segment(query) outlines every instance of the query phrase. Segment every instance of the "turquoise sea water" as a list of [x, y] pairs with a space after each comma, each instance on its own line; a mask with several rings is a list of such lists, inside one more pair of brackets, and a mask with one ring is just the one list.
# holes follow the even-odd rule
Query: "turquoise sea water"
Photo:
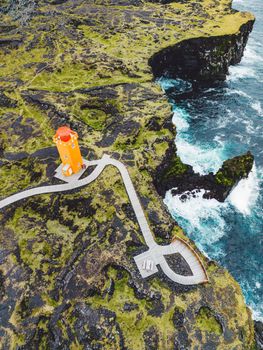
[[[174, 112], [173, 120], [177, 128], [177, 136], [175, 140], [179, 155], [184, 162], [193, 166], [194, 170], [203, 174], [217, 170], [225, 159], [244, 153], [249, 149], [255, 155], [255, 164], [249, 178], [240, 182], [223, 204], [213, 200], [202, 199], [202, 192], [184, 202], [180, 201], [179, 197], [173, 197], [168, 190], [164, 200], [173, 216], [205, 254], [227, 268], [240, 283], [247, 302], [252, 309], [255, 318], [263, 320], [263, 276], [262, 272], [263, 258], [263, 224], [262, 219], [263, 197], [263, 178], [262, 174], [263, 164], [263, 81], [263, 4], [262, 0], [236, 0], [233, 4], [234, 8], [244, 11], [252, 11], [256, 16], [257, 20], [250, 38], [242, 61], [239, 65], [231, 67], [229, 76], [226, 82], [219, 87], [207, 88], [196, 95], [176, 102], [172, 100]], [[165, 90], [182, 83], [177, 81], [162, 78], [159, 82]]]

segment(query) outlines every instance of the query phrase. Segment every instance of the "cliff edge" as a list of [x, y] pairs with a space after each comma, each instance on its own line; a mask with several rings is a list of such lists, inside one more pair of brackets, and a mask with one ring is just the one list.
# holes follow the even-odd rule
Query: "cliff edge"
[[[1, 198], [26, 188], [54, 182], [54, 171], [59, 162], [52, 140], [56, 127], [66, 123], [79, 134], [82, 151], [86, 159], [99, 159], [106, 153], [121, 161], [127, 166], [157, 242], [168, 243], [175, 236], [183, 238], [195, 249], [194, 242], [190, 242], [168, 213], [153, 184], [156, 171], [172, 148], [175, 132], [171, 122], [171, 107], [160, 87], [152, 81], [155, 75], [175, 72], [174, 67], [195, 80], [223, 79], [227, 71], [227, 67], [241, 58], [246, 41], [254, 20], [253, 15], [232, 10], [230, 0], [179, 1], [166, 4], [136, 0], [97, 0], [7, 1], [3, 3], [0, 30], [0, 102], [1, 116], [0, 145], [0, 194]], [[97, 180], [84, 189], [64, 194], [40, 195], [15, 204], [0, 211], [0, 342], [2, 349], [154, 349], [253, 349], [254, 331], [250, 310], [246, 307], [240, 286], [227, 271], [199, 253], [208, 274], [210, 283], [199, 286], [184, 287], [173, 283], [160, 273], [146, 280], [142, 280], [132, 257], [147, 249], [136, 221], [120, 177], [115, 168], [110, 167]], [[170, 262], [178, 273], [187, 274], [187, 267], [181, 256], [174, 256]], [[173, 152], [175, 174], [183, 172], [186, 167]], [[190, 57], [178, 57], [176, 50], [184, 44]], [[193, 66], [197, 68], [191, 71], [185, 69]]]

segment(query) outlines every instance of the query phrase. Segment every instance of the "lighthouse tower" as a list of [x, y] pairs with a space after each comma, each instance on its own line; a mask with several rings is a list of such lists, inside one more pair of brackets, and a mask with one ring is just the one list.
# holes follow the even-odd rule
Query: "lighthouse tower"
[[62, 172], [64, 176], [69, 176], [80, 171], [82, 169], [83, 163], [78, 143], [78, 134], [70, 129], [70, 128], [66, 126], [61, 126], [57, 131], [53, 139], [56, 144], [63, 166], [62, 167]]

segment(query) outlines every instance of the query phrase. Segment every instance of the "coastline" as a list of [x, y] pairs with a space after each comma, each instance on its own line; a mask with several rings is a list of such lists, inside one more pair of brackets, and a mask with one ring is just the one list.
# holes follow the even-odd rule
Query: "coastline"
[[[74, 305], [86, 302], [106, 307], [101, 296], [107, 295], [107, 283], [109, 275], [117, 287], [113, 286], [111, 310], [120, 321], [122, 316], [116, 305], [123, 280], [128, 280], [137, 298], [132, 302], [139, 304], [140, 312], [146, 313], [140, 300], [148, 297], [151, 310], [159, 315], [161, 321], [153, 321], [151, 314], [145, 316], [160, 334], [162, 345], [175, 331], [182, 344], [189, 344], [189, 338], [194, 337], [196, 343], [200, 341], [200, 331], [210, 342], [208, 329], [196, 325], [196, 317], [212, 320], [219, 342], [230, 348], [234, 342], [238, 342], [240, 328], [246, 329], [244, 337], [247, 345], [253, 344], [253, 327], [250, 314], [246, 309], [240, 288], [228, 272], [203, 257], [203, 261], [212, 278], [212, 285], [182, 290], [180, 286], [173, 286], [162, 276], [159, 282], [150, 279], [146, 285], [142, 284], [131, 261], [132, 254], [143, 249], [143, 242], [129, 215], [129, 208], [115, 172], [111, 170], [106, 178], [100, 179], [91, 192], [98, 193], [100, 200], [94, 199], [83, 190], [88, 210], [76, 203], [81, 194], [75, 193], [57, 199], [53, 196], [22, 204], [22, 209], [15, 207], [0, 215], [4, 234], [10, 242], [2, 242], [3, 247], [11, 250], [3, 257], [1, 277], [8, 274], [15, 269], [22, 269], [25, 279], [31, 274], [30, 283], [37, 281], [44, 292], [38, 305], [31, 304], [36, 292], [31, 295], [23, 285], [17, 285], [17, 304], [9, 316], [19, 335], [24, 318], [33, 313], [38, 317], [26, 328], [27, 338], [19, 339], [19, 343], [39, 341], [41, 337], [39, 331], [32, 333], [31, 327], [39, 324], [43, 316], [47, 325], [51, 323], [53, 315], [61, 318], [65, 309], [67, 319], [70, 325]], [[5, 139], [4, 151], [18, 153], [25, 148], [29, 153], [49, 145], [49, 138], [54, 128], [63, 121], [82, 131], [83, 145], [88, 149], [87, 157], [101, 156], [106, 150], [122, 160], [129, 166], [157, 239], [161, 242], [168, 242], [174, 234], [184, 238], [196, 249], [194, 243], [189, 241], [178, 226], [174, 223], [152, 185], [152, 177], [174, 139], [170, 107], [160, 88], [150, 81], [151, 73], [144, 62], [139, 75], [136, 66], [141, 61], [133, 62], [135, 55], [125, 62], [126, 68], [112, 58], [114, 52], [105, 39], [89, 28], [80, 19], [77, 25], [84, 33], [85, 40], [94, 39], [109, 50], [105, 71], [101, 73], [100, 66], [95, 67], [95, 74], [89, 75], [94, 57], [88, 58], [88, 51], [79, 56], [75, 51], [69, 61], [85, 61], [86, 69], [73, 65], [80, 73], [74, 87], [64, 84], [61, 90], [58, 69], [63, 70], [68, 60], [59, 55], [48, 57], [57, 63], [57, 67], [46, 66], [42, 71], [39, 61], [34, 72], [20, 73], [17, 81], [5, 81], [4, 93], [21, 108], [26, 105], [29, 110], [27, 117], [31, 130], [24, 130], [22, 142]], [[2, 172], [7, 179], [6, 186], [0, 196], [6, 196], [17, 188], [51, 180], [52, 170], [56, 164], [49, 156], [41, 161], [41, 174], [38, 161], [19, 160], [10, 163], [3, 159]], [[60, 236], [55, 226], [66, 232], [70, 254], [65, 253], [59, 256], [60, 272], [53, 268], [48, 259], [58, 261], [50, 248]], [[169, 300], [175, 296], [177, 300], [175, 315], [185, 318], [185, 325], [179, 325], [176, 331], [167, 320], [170, 336], [165, 336], [160, 323], [175, 314], [169, 305]], [[3, 121], [10, 129], [10, 120], [15, 123], [16, 106], [2, 108], [10, 116]], [[83, 72], [98, 82], [96, 87], [82, 82], [81, 76]], [[230, 296], [226, 301], [229, 311], [220, 303], [221, 293], [229, 293], [236, 301], [236, 306]], [[133, 337], [124, 326], [122, 342], [132, 343]], [[4, 303], [9, 304], [12, 297], [4, 276], [6, 288], [3, 293], [11, 299], [4, 299]], [[47, 270], [50, 276], [48, 280], [52, 288], [45, 287], [43, 269]], [[7, 344], [18, 340], [16, 334], [5, 335]], [[98, 272], [98, 276], [93, 276], [93, 268], [88, 264], [91, 255]], [[19, 184], [19, 176], [10, 184], [10, 174], [17, 172], [24, 181]], [[113, 80], [109, 76], [111, 64], [119, 72]], [[76, 241], [71, 241], [66, 227], [73, 227]], [[30, 222], [40, 229], [42, 236], [40, 242]], [[86, 229], [93, 238], [100, 231], [100, 240], [85, 238]], [[237, 327], [231, 319], [234, 312], [238, 320], [244, 318]], [[40, 122], [37, 126], [30, 118], [30, 114], [36, 114]], [[74, 77], [68, 68], [64, 73], [66, 80]], [[95, 49], [100, 63], [104, 58], [100, 49]], [[77, 277], [70, 276], [71, 264], [77, 272]], [[39, 125], [47, 127], [36, 137]], [[87, 117], [85, 110], [95, 113], [93, 118]], [[114, 200], [119, 208], [115, 212], [111, 205]], [[111, 233], [113, 221], [117, 239]], [[31, 136], [41, 139], [34, 145]], [[106, 252], [99, 249], [100, 244], [106, 246]], [[132, 320], [138, 316], [136, 311], [132, 311]], [[62, 297], [59, 291], [62, 287], [66, 297]], [[136, 56], [139, 52], [140, 42], [135, 51]], [[83, 38], [77, 30], [76, 38]], [[82, 120], [76, 117], [77, 112], [81, 114]], [[118, 271], [122, 271], [122, 277], [118, 278]], [[128, 297], [132, 290], [125, 290]], [[119, 222], [127, 216], [127, 222]], [[47, 236], [51, 231], [54, 239]], [[112, 191], [103, 191], [110, 186]], [[117, 263], [114, 258], [118, 250]], [[65, 304], [70, 303], [69, 312]], [[18, 248], [12, 251], [12, 244]], [[77, 292], [74, 284], [80, 286]], [[61, 338], [57, 329], [56, 337]], [[65, 54], [71, 56], [70, 49]], [[116, 124], [120, 128], [116, 134]], [[101, 265], [101, 255], [105, 259]], [[28, 240], [32, 242], [31, 246], [27, 245]], [[113, 84], [116, 79], [119, 85]], [[13, 93], [12, 88], [19, 92]], [[148, 54], [147, 49], [143, 56]]]

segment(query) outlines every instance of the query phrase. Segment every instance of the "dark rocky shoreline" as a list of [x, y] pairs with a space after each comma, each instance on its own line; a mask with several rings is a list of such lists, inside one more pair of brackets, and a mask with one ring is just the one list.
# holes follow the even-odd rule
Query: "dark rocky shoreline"
[[[151, 66], [155, 77], [165, 76], [169, 78], [179, 79], [183, 79], [190, 83], [193, 88], [186, 92], [177, 93], [176, 97], [179, 101], [193, 94], [204, 86], [209, 87], [220, 82], [225, 80], [228, 73], [229, 66], [239, 63], [241, 61], [248, 37], [253, 27], [254, 19], [241, 26], [239, 33], [231, 36], [209, 37], [192, 39], [181, 42], [174, 46], [166, 48], [152, 56], [148, 61]], [[154, 180], [158, 193], [163, 196], [167, 190], [176, 187], [172, 192], [173, 195], [183, 194], [182, 201], [191, 191], [203, 189], [206, 191], [203, 198], [214, 198], [219, 201], [223, 202], [240, 179], [247, 177], [252, 168], [254, 159], [250, 152], [242, 156], [236, 157], [225, 162], [216, 174], [211, 173], [203, 176], [194, 172], [191, 166], [185, 164], [181, 164], [179, 159], [173, 157], [176, 152], [176, 147], [171, 145], [165, 156], [163, 162], [157, 169], [157, 176], [154, 176]], [[170, 94], [173, 99], [173, 92], [171, 89]]]
[[187, 199], [187, 196], [192, 194], [197, 190], [198, 192], [203, 189], [205, 190], [203, 197], [209, 199], [214, 198], [220, 202], [224, 201], [232, 190], [242, 178], [247, 178], [253, 166], [254, 158], [252, 154], [248, 151], [246, 154], [232, 158], [224, 162], [216, 174], [210, 173], [207, 175], [201, 175], [194, 172], [192, 167], [188, 165], [182, 165], [182, 173], [180, 174], [177, 169], [173, 173], [174, 163], [171, 163], [172, 156], [168, 152], [163, 163], [157, 169], [158, 176], [154, 177], [154, 182], [159, 195], [164, 196], [166, 191], [172, 189], [172, 195], [181, 195], [180, 199], [183, 201]]
[[237, 64], [241, 61], [247, 42], [249, 35], [253, 28], [254, 20], [252, 20], [241, 26], [239, 34], [216, 37], [201, 37], [183, 41], [174, 46], [169, 47], [155, 54], [149, 59], [149, 63], [152, 68], [155, 77], [166, 76], [170, 78], [179, 78], [190, 81], [199, 86], [201, 83], [212, 84], [218, 81], [224, 81], [228, 73], [229, 66]]
[[[218, 77], [225, 73], [225, 67], [235, 55], [235, 39], [242, 43], [239, 30], [253, 21], [253, 15], [233, 13], [230, 0], [199, 4], [191, 0], [164, 5], [149, 2], [117, 0], [105, 3], [98, 0], [21, 1], [11, 1], [14, 21], [7, 16], [0, 27], [2, 70], [0, 103], [4, 104], [1, 120], [1, 198], [31, 186], [36, 186], [52, 180], [56, 157], [52, 150], [52, 137], [57, 126], [66, 122], [79, 133], [82, 145], [90, 157], [99, 158], [105, 153], [116, 156], [127, 165], [158, 244], [167, 243], [175, 236], [181, 237], [197, 250], [170, 216], [153, 186], [153, 178], [166, 166], [166, 182], [189, 171], [189, 166], [182, 164], [173, 147], [175, 133], [170, 119], [171, 108], [161, 89], [153, 83], [153, 75], [147, 61], [157, 53], [195, 38], [222, 37], [225, 59], [211, 49], [208, 58], [210, 73]], [[253, 349], [254, 331], [250, 312], [245, 304], [240, 286], [228, 272], [199, 253], [209, 275], [210, 283], [186, 288], [172, 283], [161, 274], [145, 281], [141, 278], [132, 257], [147, 249], [144, 243], [118, 173], [110, 169], [88, 188], [66, 194], [35, 197], [13, 206], [0, 213], [0, 303], [0, 335], [3, 349], [9, 349], [14, 344], [20, 349], [42, 348], [67, 349], [75, 346], [95, 350], [113, 349], [132, 350], [192, 349], [197, 346], [203, 349]], [[184, 264], [176, 259], [178, 271], [184, 273]], [[232, 23], [230, 31], [224, 25], [226, 20]], [[218, 69], [213, 70], [213, 64], [218, 61]], [[206, 75], [205, 69], [199, 74]]]

